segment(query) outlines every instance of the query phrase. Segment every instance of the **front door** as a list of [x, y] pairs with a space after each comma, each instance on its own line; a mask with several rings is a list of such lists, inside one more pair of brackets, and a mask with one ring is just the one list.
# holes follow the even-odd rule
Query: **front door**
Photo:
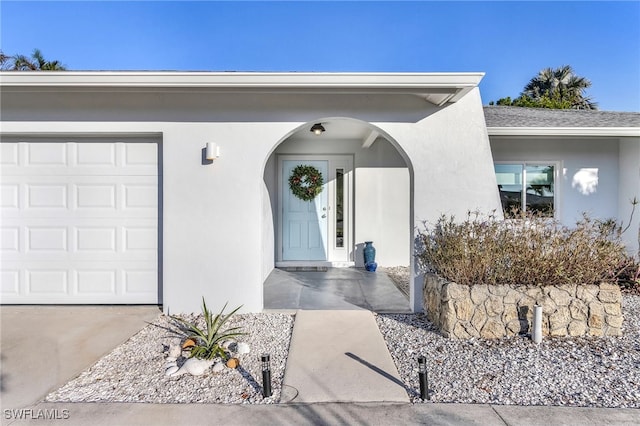
[[[282, 190], [282, 261], [327, 261], [328, 209], [328, 180], [328, 160], [282, 160], [281, 186]], [[290, 188], [289, 179], [294, 169], [299, 165], [312, 166], [320, 172], [324, 179], [323, 189], [314, 199], [307, 201], [297, 197]]]
[[[319, 262], [327, 262], [334, 266], [346, 266], [352, 264], [352, 231], [353, 168], [354, 158], [350, 155], [280, 155], [278, 162], [279, 174], [278, 229], [276, 266], [303, 265], [309, 263], [311, 267]], [[305, 201], [295, 196], [290, 187], [289, 180], [294, 170], [298, 165], [315, 167], [323, 178], [323, 190], [313, 200]]]

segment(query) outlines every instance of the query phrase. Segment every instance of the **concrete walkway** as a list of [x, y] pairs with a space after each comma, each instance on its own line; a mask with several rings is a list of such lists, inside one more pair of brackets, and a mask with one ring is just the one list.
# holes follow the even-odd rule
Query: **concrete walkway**
[[325, 271], [320, 272], [304, 271], [287, 271], [280, 269], [274, 269], [264, 283], [264, 310], [342, 310], [361, 309], [383, 313], [411, 313], [409, 302], [406, 297], [396, 286], [386, 274], [380, 271], [376, 272], [368, 272], [364, 269], [350, 268], [329, 268]]
[[372, 313], [364, 310], [314, 311], [299, 310], [296, 315], [285, 372], [282, 402], [305, 403], [334, 402], [409, 402], [407, 393], [377, 325]]

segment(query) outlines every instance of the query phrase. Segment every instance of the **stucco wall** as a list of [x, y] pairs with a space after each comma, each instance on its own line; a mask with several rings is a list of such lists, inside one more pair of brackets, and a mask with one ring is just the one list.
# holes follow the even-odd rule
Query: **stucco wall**
[[524, 138], [520, 139], [492, 138], [491, 143], [494, 161], [561, 161], [561, 183], [558, 189], [558, 218], [565, 224], [570, 225], [580, 218], [583, 212], [588, 212], [595, 217], [604, 218], [618, 218], [618, 139], [609, 140], [605, 139], [538, 139]]
[[[349, 117], [372, 123], [394, 143], [405, 160], [403, 165], [387, 156], [391, 151], [377, 153], [375, 146], [365, 155], [371, 155], [358, 178], [361, 186], [371, 185], [381, 194], [391, 191], [401, 209], [379, 209], [383, 198], [365, 199], [362, 210], [370, 204], [377, 216], [373, 222], [394, 222], [406, 215], [406, 191], [395, 191], [396, 184], [415, 193], [415, 201], [409, 203], [409, 227], [388, 230], [356, 230], [356, 241], [370, 238], [379, 241], [380, 259], [391, 264], [401, 260], [388, 258], [386, 247], [398, 247], [401, 240], [413, 240], [405, 231], [422, 219], [434, 220], [441, 213], [464, 214], [467, 209], [489, 210], [500, 207], [479, 93], [476, 88], [455, 104], [438, 108], [413, 95], [303, 95], [214, 93], [203, 90], [190, 92], [166, 91], [60, 91], [2, 93], [2, 132], [17, 134], [116, 135], [126, 141], [127, 134], [151, 134], [160, 136], [163, 161], [162, 201], [163, 246], [161, 250], [164, 311], [171, 313], [199, 311], [202, 295], [212, 310], [220, 309], [227, 300], [232, 308], [242, 303], [244, 312], [262, 310], [262, 284], [273, 260], [272, 222], [270, 201], [265, 194], [265, 168], [268, 159], [281, 141], [302, 125], [321, 117]], [[220, 145], [221, 155], [213, 164], [202, 164], [202, 150], [209, 141]], [[421, 310], [420, 280], [412, 286], [411, 299], [416, 310]], [[412, 251], [409, 245], [401, 257]]]
[[[375, 123], [390, 134], [410, 159], [413, 169], [413, 175], [411, 184], [414, 197], [413, 201], [412, 228], [414, 232], [412, 242], [416, 237], [416, 229], [423, 221], [434, 222], [443, 214], [463, 218], [469, 210], [491, 211], [496, 210], [501, 214], [496, 178], [493, 168], [493, 161], [483, 113], [479, 90], [475, 88], [459, 101], [435, 112], [414, 123], [409, 124], [397, 123]], [[410, 300], [415, 311], [422, 311], [422, 289], [423, 277], [418, 274], [412, 257], [411, 269], [414, 275], [410, 291]]]

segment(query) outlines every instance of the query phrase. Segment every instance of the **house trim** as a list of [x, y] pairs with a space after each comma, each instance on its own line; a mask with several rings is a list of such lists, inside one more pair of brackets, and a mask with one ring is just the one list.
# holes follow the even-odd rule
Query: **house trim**
[[557, 127], [487, 127], [488, 136], [548, 136], [552, 137], [557, 136], [602, 137], [640, 137], [640, 129], [632, 127], [577, 127], [573, 128]]
[[439, 106], [457, 101], [478, 85], [485, 73], [263, 73], [209, 72], [64, 72], [46, 72], [30, 73], [10, 71], [0, 73], [0, 85], [5, 90], [30, 91], [35, 90], [40, 92], [47, 88], [54, 90], [65, 88], [72, 88], [77, 91], [121, 88], [131, 90], [203, 90], [254, 93], [283, 93], [306, 94], [310, 93], [411, 95], [420, 97], [429, 102]]

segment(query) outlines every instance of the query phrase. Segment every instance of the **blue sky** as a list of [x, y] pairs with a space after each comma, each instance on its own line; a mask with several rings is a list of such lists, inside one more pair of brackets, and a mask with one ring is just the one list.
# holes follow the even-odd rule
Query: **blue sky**
[[380, 72], [486, 72], [480, 87], [484, 104], [505, 96], [516, 97], [528, 81], [542, 68], [571, 64], [579, 75], [589, 78], [593, 85], [587, 92], [603, 110], [640, 111], [640, 1], [611, 2], [581, 1], [490, 2], [374, 1], [221, 2], [217, 1], [174, 2], [168, 1], [0, 1], [0, 46], [5, 54], [29, 54], [38, 47], [47, 59], [59, 59], [71, 70], [151, 70]]

